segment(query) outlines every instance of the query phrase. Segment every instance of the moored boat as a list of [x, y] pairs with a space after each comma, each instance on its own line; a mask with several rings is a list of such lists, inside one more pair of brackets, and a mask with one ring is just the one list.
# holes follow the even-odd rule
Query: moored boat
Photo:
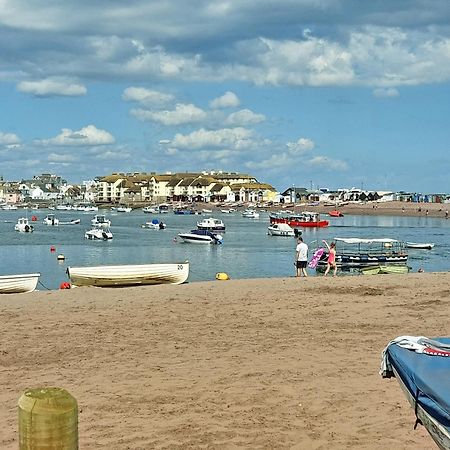
[[179, 233], [178, 236], [184, 241], [182, 242], [197, 244], [222, 244], [224, 238], [220, 234], [214, 233], [208, 230], [200, 230], [192, 230], [188, 233]]
[[271, 214], [269, 217], [271, 223], [286, 223], [293, 228], [302, 227], [327, 227], [330, 223], [326, 220], [321, 220], [319, 213], [313, 212], [308, 212], [307, 211], [297, 214], [285, 214], [281, 213]]
[[200, 230], [219, 231], [224, 232], [226, 227], [225, 226], [222, 220], [209, 217], [197, 222], [197, 228]]
[[256, 211], [251, 209], [248, 209], [242, 212], [242, 217], [249, 218], [258, 219], [260, 215], [259, 212]]
[[24, 218], [22, 217], [21, 219], [20, 217], [14, 227], [15, 231], [22, 232], [31, 232], [35, 229], [34, 228], [29, 222], [28, 218]]
[[432, 250], [435, 244], [433, 243], [420, 243], [410, 242], [406, 242], [406, 246], [407, 248], [420, 249], [425, 249]]
[[0, 294], [17, 293], [22, 293], [31, 292], [35, 290], [39, 279], [40, 273], [33, 273], [29, 274], [7, 275], [0, 276]]
[[337, 210], [333, 210], [329, 212], [328, 215], [332, 217], [343, 217], [343, 213]]
[[166, 228], [166, 224], [158, 219], [154, 219], [150, 222], [146, 222], [140, 226], [143, 228], [156, 229], [161, 230], [159, 229], [164, 229]]
[[289, 225], [284, 223], [275, 223], [270, 225], [269, 225], [267, 229], [269, 235], [276, 236], [292, 237], [295, 236], [295, 232], [293, 228]]
[[85, 232], [85, 238], [89, 240], [109, 240], [113, 239], [113, 235], [111, 231], [107, 228], [101, 228], [95, 227]]
[[101, 228], [109, 228], [111, 225], [111, 221], [104, 216], [106, 215], [95, 215], [93, 219], [91, 220], [91, 224], [96, 227]]
[[75, 286], [123, 287], [130, 286], [166, 284], [179, 284], [183, 283], [187, 280], [189, 273], [189, 264], [187, 261], [183, 263], [157, 264], [125, 265], [97, 266], [85, 267], [67, 267], [67, 273], [71, 283]]
[[58, 226], [59, 224], [59, 219], [54, 216], [56, 215], [52, 214], [47, 214], [47, 216], [43, 219], [43, 223], [46, 225], [53, 226]]

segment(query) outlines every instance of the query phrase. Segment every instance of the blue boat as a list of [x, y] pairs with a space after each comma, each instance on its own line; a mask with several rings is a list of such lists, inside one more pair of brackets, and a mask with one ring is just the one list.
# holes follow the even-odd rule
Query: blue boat
[[425, 427], [440, 449], [450, 450], [450, 338], [446, 337], [431, 339], [424, 337], [400, 336], [389, 343], [383, 353], [383, 359], [380, 373], [385, 379], [395, 376], [415, 412], [416, 418], [416, 425], [420, 423]]

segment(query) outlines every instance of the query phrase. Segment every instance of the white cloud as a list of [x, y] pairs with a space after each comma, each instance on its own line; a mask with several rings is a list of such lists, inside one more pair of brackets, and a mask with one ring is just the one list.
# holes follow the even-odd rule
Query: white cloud
[[17, 88], [20, 92], [28, 93], [37, 97], [56, 96], [79, 96], [86, 95], [87, 91], [86, 87], [81, 84], [77, 83], [70, 79], [61, 77], [56, 77], [52, 78], [49, 78], [38, 81], [23, 81], [18, 83]]
[[152, 106], [156, 106], [165, 105], [173, 101], [175, 97], [171, 94], [168, 94], [161, 92], [138, 87], [130, 87], [125, 89], [121, 98], [125, 101], [131, 101], [138, 102], [148, 107]]
[[233, 148], [237, 150], [246, 149], [252, 143], [251, 139], [254, 131], [241, 127], [236, 128], [227, 128], [216, 130], [207, 130], [203, 129], [197, 130], [187, 135], [176, 134], [172, 142], [173, 147], [181, 149], [200, 149], [223, 148]]
[[68, 163], [77, 161], [77, 158], [73, 155], [66, 155], [62, 154], [50, 153], [48, 156], [48, 160], [49, 162], [58, 163]]
[[228, 108], [233, 107], [237, 107], [240, 105], [240, 101], [238, 97], [233, 92], [229, 91], [228, 90], [225, 94], [220, 97], [213, 99], [210, 103], [210, 107], [214, 109]]
[[115, 141], [114, 137], [108, 132], [104, 130], [98, 129], [93, 125], [89, 125], [83, 128], [78, 131], [74, 131], [70, 129], [64, 128], [58, 136], [50, 139], [37, 141], [45, 145], [77, 146], [89, 146], [113, 144]]
[[348, 165], [345, 161], [332, 159], [325, 156], [318, 155], [305, 162], [312, 166], [323, 168], [330, 170], [335, 170], [342, 171], [348, 169]]
[[233, 126], [243, 126], [257, 124], [262, 122], [266, 119], [265, 115], [261, 114], [254, 113], [254, 112], [248, 109], [244, 109], [239, 111], [232, 113], [227, 117], [225, 121], [226, 125]]
[[148, 121], [157, 122], [167, 126], [183, 125], [188, 124], [197, 123], [205, 120], [207, 116], [206, 112], [192, 104], [177, 104], [174, 110], [154, 111], [150, 111], [142, 109], [132, 109], [130, 112], [133, 116], [142, 121]]
[[307, 152], [313, 150], [315, 146], [314, 142], [310, 139], [306, 138], [300, 138], [295, 142], [289, 142], [286, 144], [288, 148], [288, 152], [293, 155], [302, 155]]
[[392, 98], [399, 97], [400, 94], [396, 88], [378, 88], [373, 90], [373, 94], [375, 97], [382, 98]]
[[14, 146], [18, 144], [20, 144], [21, 140], [20, 139], [16, 134], [12, 133], [6, 133], [0, 132], [0, 145], [10, 146]]

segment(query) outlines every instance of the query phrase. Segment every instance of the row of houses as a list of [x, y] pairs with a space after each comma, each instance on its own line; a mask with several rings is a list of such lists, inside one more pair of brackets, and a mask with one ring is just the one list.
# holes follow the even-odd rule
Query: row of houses
[[331, 191], [327, 189], [312, 190], [301, 187], [290, 187], [280, 193], [270, 184], [260, 182], [252, 175], [235, 172], [212, 171], [195, 173], [191, 172], [158, 174], [154, 172], [148, 173], [115, 173], [76, 185], [69, 184], [65, 179], [53, 174], [42, 174], [31, 179], [18, 182], [8, 182], [0, 179], [0, 203], [42, 202], [47, 203], [74, 203], [83, 202], [109, 205], [116, 204], [136, 205], [171, 201], [176, 202], [196, 201], [209, 202], [244, 202], [261, 203], [265, 202], [282, 203], [367, 201], [396, 201], [441, 203], [450, 201], [450, 197], [445, 194], [423, 194], [402, 192], [370, 191], [354, 188]]

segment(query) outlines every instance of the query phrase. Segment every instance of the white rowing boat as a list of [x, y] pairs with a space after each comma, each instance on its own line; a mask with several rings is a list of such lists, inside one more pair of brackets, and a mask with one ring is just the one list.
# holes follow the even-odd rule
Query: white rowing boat
[[409, 248], [422, 249], [426, 249], [431, 250], [434, 246], [436, 244], [432, 243], [420, 243], [410, 242], [406, 242], [406, 247]]
[[88, 286], [113, 287], [164, 284], [181, 284], [187, 280], [189, 273], [189, 262], [182, 263], [156, 264], [128, 265], [102, 266], [80, 267], [67, 267], [67, 273], [73, 286]]
[[8, 275], [0, 276], [0, 294], [15, 293], [23, 293], [35, 291], [40, 274], [41, 273], [34, 273], [30, 274]]

